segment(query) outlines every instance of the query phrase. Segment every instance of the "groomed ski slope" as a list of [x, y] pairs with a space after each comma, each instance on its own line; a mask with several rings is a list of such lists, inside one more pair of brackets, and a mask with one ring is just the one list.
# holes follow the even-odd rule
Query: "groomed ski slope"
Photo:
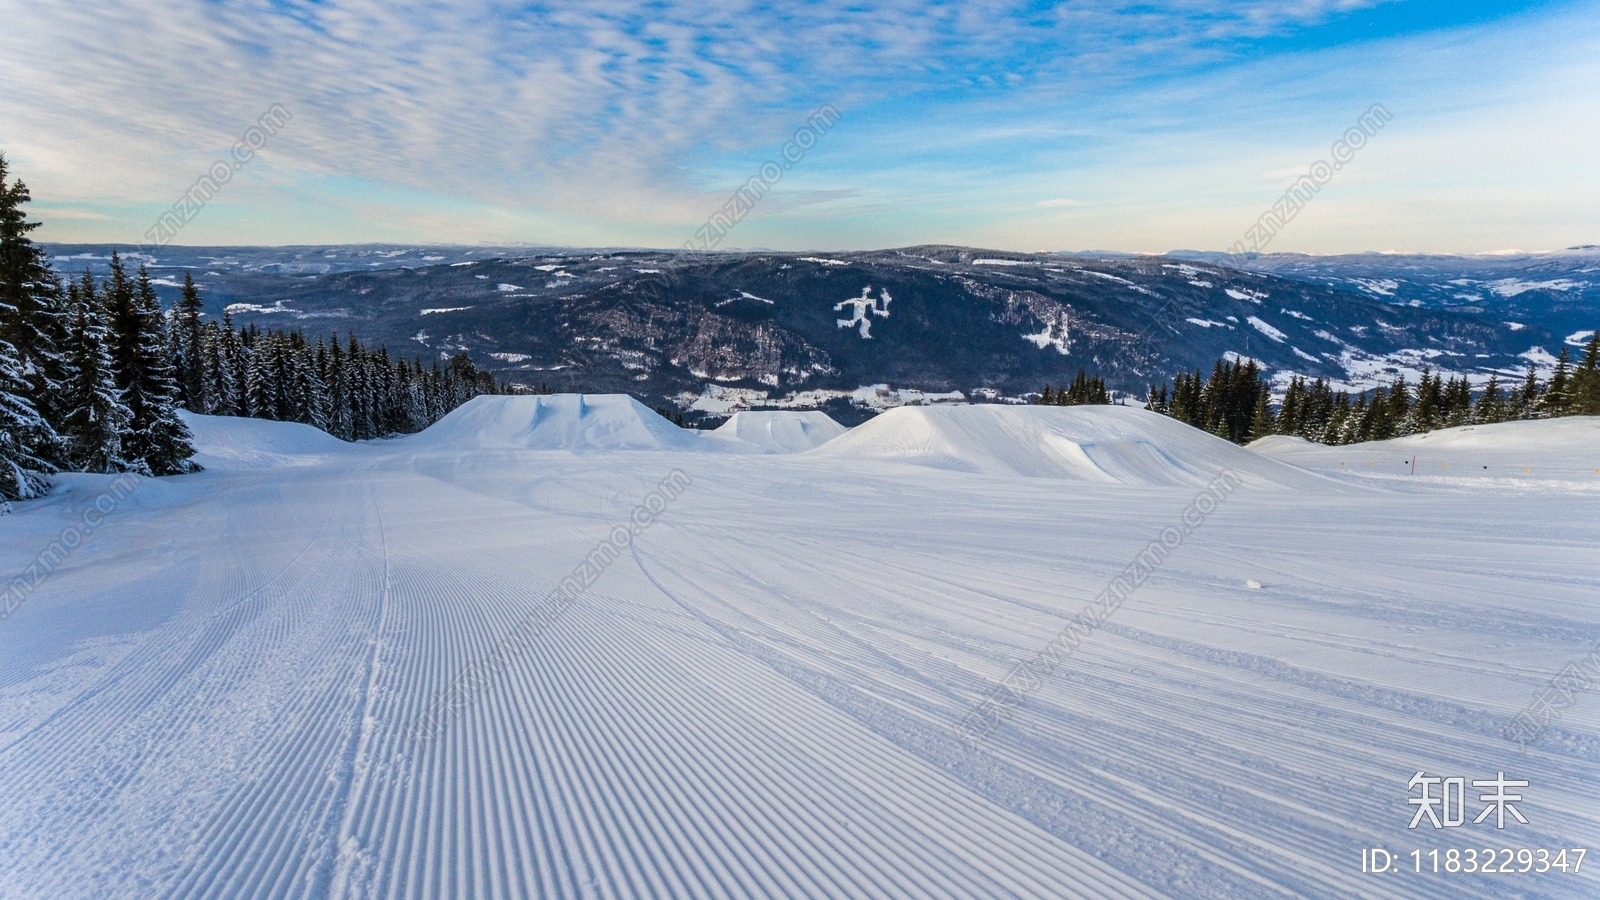
[[1493, 484], [1506, 488], [1520, 486], [1549, 491], [1592, 491], [1600, 487], [1600, 417], [1569, 417], [1564, 418], [1455, 427], [1391, 440], [1329, 447], [1293, 437], [1272, 436], [1253, 443], [1250, 449], [1264, 456], [1333, 476], [1383, 479], [1393, 488], [1444, 487], [1463, 482]]
[[[1600, 897], [1594, 859], [1578, 875], [1361, 874], [1362, 849], [1600, 846], [1600, 691], [1584, 695], [1524, 751], [1500, 731], [1564, 665], [1584, 659], [1600, 636], [1594, 445], [1564, 446], [1563, 488], [1481, 476], [1445, 483], [1296, 468], [1133, 410], [935, 409], [892, 412], [806, 453], [731, 452], [614, 398], [478, 398], [420, 436], [348, 446], [299, 425], [191, 417], [207, 472], [136, 484], [0, 625], [0, 898], [383, 897]], [[1241, 479], [1120, 609], [975, 747], [958, 738], [958, 723], [1171, 525], [1224, 466]], [[1523, 825], [1410, 831], [1407, 781], [1416, 773], [1526, 779]], [[0, 572], [22, 572], [109, 487], [109, 477], [68, 476], [51, 496], [0, 520]], [[589, 557], [598, 576], [567, 605], [551, 592]], [[644, 504], [653, 510], [621, 551], [593, 556]], [[1524, 430], [1509, 427], [1473, 453], [1517, 443]]]

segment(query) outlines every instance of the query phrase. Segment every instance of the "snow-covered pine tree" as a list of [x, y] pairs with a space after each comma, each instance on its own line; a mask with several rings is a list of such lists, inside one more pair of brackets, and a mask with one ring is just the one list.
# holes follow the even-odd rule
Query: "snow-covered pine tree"
[[1387, 416], [1388, 430], [1384, 437], [1393, 437], [1411, 433], [1411, 393], [1403, 373], [1397, 376], [1387, 395]]
[[[41, 495], [50, 485], [43, 475], [53, 470], [52, 464], [40, 456], [37, 448], [41, 445], [53, 445], [56, 441], [56, 434], [27, 397], [27, 385], [18, 355], [10, 343], [0, 339], [0, 500], [28, 499]], [[11, 309], [0, 300], [0, 317], [11, 315]]]
[[79, 470], [98, 473], [122, 472], [128, 467], [123, 455], [123, 441], [130, 429], [132, 416], [116, 386], [107, 344], [108, 337], [93, 281], [85, 273], [82, 281], [69, 287], [70, 330], [64, 350], [71, 373], [64, 392], [64, 400], [70, 412], [63, 423], [63, 432], [71, 465]]
[[1328, 440], [1333, 419], [1340, 408], [1347, 410], [1349, 401], [1348, 394], [1342, 391], [1336, 395], [1327, 378], [1318, 378], [1308, 390], [1308, 399], [1305, 406], [1309, 411], [1302, 419], [1300, 435], [1308, 439], [1321, 442]]
[[411, 374], [409, 365], [403, 359], [397, 356], [392, 367], [393, 405], [390, 415], [390, 431], [398, 433], [409, 433], [420, 428], [413, 414]]
[[278, 403], [275, 418], [280, 421], [300, 421], [302, 416], [300, 401], [304, 399], [295, 395], [295, 348], [302, 340], [298, 334], [283, 332], [270, 332], [273, 338], [270, 370]]
[[274, 349], [277, 342], [274, 332], [252, 339], [247, 364], [244, 392], [245, 398], [243, 414], [256, 418], [277, 419], [279, 400], [273, 372]]
[[245, 339], [243, 330], [234, 330], [231, 325], [231, 316], [225, 311], [224, 316], [224, 332], [221, 336], [224, 342], [225, 351], [231, 349], [231, 354], [225, 352], [225, 358], [231, 361], [233, 368], [235, 416], [249, 416], [248, 399], [248, 373], [253, 355], [253, 351]]
[[1443, 392], [1442, 379], [1424, 368], [1416, 393], [1416, 399], [1410, 415], [1409, 432], [1422, 433], [1435, 429], [1439, 424]]
[[[1305, 412], [1304, 403], [1306, 388], [1304, 377], [1296, 375], [1292, 377], [1285, 391], [1285, 395], [1275, 420], [1275, 432], [1281, 434], [1300, 435]], [[1253, 421], [1251, 430], [1255, 430]]]
[[1544, 414], [1554, 417], [1566, 415], [1571, 401], [1570, 353], [1564, 344], [1560, 350], [1550, 381], [1540, 401], [1540, 409]]
[[1345, 428], [1351, 417], [1351, 405], [1348, 392], [1340, 391], [1335, 397], [1327, 424], [1321, 430], [1315, 439], [1331, 445], [1346, 443], [1345, 436]]
[[1395, 426], [1391, 411], [1396, 408], [1382, 387], [1373, 390], [1373, 396], [1368, 408], [1369, 421], [1363, 421], [1363, 431], [1362, 440], [1385, 440], [1395, 436]]
[[352, 440], [362, 440], [375, 437], [372, 416], [374, 401], [369, 362], [365, 351], [353, 333], [348, 335], [346, 366], [348, 382]]
[[344, 351], [336, 332], [331, 339], [328, 355], [328, 368], [327, 385], [329, 401], [328, 412], [328, 432], [341, 440], [353, 440], [349, 384]]
[[189, 431], [177, 415], [175, 402], [177, 390], [165, 352], [162, 310], [146, 269], [141, 265], [137, 281], [126, 291], [131, 296], [117, 299], [124, 305], [112, 321], [118, 326], [117, 345], [123, 356], [119, 361], [118, 384], [122, 389], [133, 418], [123, 449], [131, 469], [157, 476], [195, 471], [197, 467], [190, 460], [194, 452]]
[[221, 326], [214, 322], [207, 322], [202, 329], [201, 354], [203, 361], [204, 396], [207, 404], [205, 412], [212, 415], [227, 416], [237, 415], [238, 411], [236, 404], [237, 388], [234, 382], [234, 366], [230, 348], [231, 326], [229, 322], [230, 335], [225, 335]]
[[1586, 344], [1582, 363], [1575, 370], [1572, 378], [1570, 414], [1593, 416], [1600, 415], [1600, 329], [1597, 329]]
[[295, 421], [325, 430], [327, 422], [324, 403], [325, 397], [325, 387], [315, 365], [315, 359], [306, 342], [302, 339], [295, 341], [289, 355], [290, 369], [293, 382], [292, 390]]
[[435, 420], [431, 417], [427, 393], [427, 376], [422, 366], [420, 359], [414, 359], [412, 366], [412, 418], [417, 423], [416, 427], [420, 430], [425, 428], [432, 424]]
[[1275, 432], [1275, 420], [1268, 403], [1268, 391], [1260, 390], [1258, 395], [1248, 439], [1252, 441], [1267, 437]]
[[1478, 399], [1473, 420], [1478, 423], [1496, 423], [1504, 420], [1504, 412], [1503, 403], [1499, 388], [1497, 375], [1492, 372], [1483, 392]]
[[1473, 413], [1471, 387], [1465, 375], [1452, 378], [1443, 391], [1443, 399], [1441, 405], [1441, 412], [1444, 427], [1456, 427], [1471, 422]]
[[0, 153], [0, 340], [11, 345], [15, 377], [22, 380], [17, 392], [42, 419], [43, 427], [34, 427], [26, 441], [34, 455], [48, 463], [64, 463], [64, 447], [57, 434], [57, 426], [66, 412], [61, 401], [61, 387], [68, 374], [60, 350], [66, 334], [65, 296], [59, 279], [49, 264], [46, 252], [28, 236], [40, 223], [27, 221], [23, 206], [32, 199], [22, 180], [8, 181], [8, 162]]
[[1511, 419], [1530, 419], [1539, 417], [1537, 406], [1540, 393], [1540, 389], [1535, 366], [1530, 362], [1523, 384], [1515, 393], [1512, 400]]
[[202, 325], [201, 321], [203, 305], [191, 273], [186, 272], [180, 298], [174, 305], [171, 313], [170, 330], [171, 359], [175, 368], [180, 403], [188, 411], [205, 414], [210, 405], [206, 396], [206, 361], [201, 347]]
[[429, 417], [430, 423], [441, 419], [448, 411], [445, 395], [445, 376], [435, 355], [428, 379], [428, 389]]
[[385, 345], [380, 345], [378, 352], [371, 359], [371, 369], [374, 381], [373, 393], [377, 400], [377, 407], [374, 412], [374, 422], [375, 436], [388, 436], [397, 432], [403, 427], [396, 417], [398, 387], [395, 382], [395, 373], [389, 359]]

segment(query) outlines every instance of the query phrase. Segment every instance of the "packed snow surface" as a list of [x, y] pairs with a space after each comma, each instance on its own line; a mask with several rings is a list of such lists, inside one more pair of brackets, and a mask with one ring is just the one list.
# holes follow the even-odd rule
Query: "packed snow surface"
[[1249, 449], [1271, 458], [1330, 475], [1382, 478], [1398, 488], [1422, 483], [1443, 488], [1461, 482], [1495, 483], [1504, 488], [1531, 486], [1554, 490], [1600, 491], [1600, 417], [1566, 417], [1553, 419], [1464, 426], [1388, 440], [1330, 447], [1293, 437], [1274, 436], [1252, 443]]
[[1117, 406], [1046, 407], [1034, 406], [979, 405], [938, 407], [903, 407], [885, 412], [815, 452], [836, 459], [903, 461], [935, 468], [987, 474], [1062, 478], [1091, 482], [1137, 485], [1205, 485], [1225, 467], [1255, 484], [1292, 487], [1319, 481], [1316, 477], [1265, 458], [1164, 416], [1140, 408]]
[[719, 440], [733, 441], [764, 453], [792, 453], [813, 449], [845, 433], [846, 429], [824, 413], [816, 411], [741, 411], [735, 413], [725, 422], [707, 436]]
[[483, 396], [468, 402], [410, 441], [412, 445], [448, 451], [486, 449], [566, 450], [579, 451], [655, 450], [692, 446], [696, 435], [673, 424], [627, 395], [560, 394], [533, 396]]
[[[1600, 844], [1600, 690], [1579, 690], [1524, 750], [1502, 728], [1600, 641], [1594, 420], [1490, 426], [1379, 445], [1320, 449], [1277, 440], [1262, 448], [1300, 468], [1128, 408], [897, 409], [805, 453], [726, 452], [733, 440], [679, 432], [626, 398], [520, 397], [475, 400], [421, 435], [345, 446], [297, 425], [191, 417], [206, 472], [161, 480], [64, 475], [56, 492], [0, 518], [0, 574], [24, 599], [0, 624], [0, 898], [1159, 897], [1600, 897], [1594, 858], [1579, 873], [1413, 874], [1411, 849], [1594, 847]], [[1045, 674], [1016, 677], [1091, 600], [1166, 534], [1178, 541], [1120, 607]], [[1379, 463], [1430, 448], [1479, 465], [1542, 459], [1559, 477], [1441, 479], [1379, 472]], [[1409, 830], [1415, 773], [1468, 779], [1466, 825]], [[1527, 780], [1505, 829], [1473, 822], [1482, 778]], [[958, 728], [1007, 676], [1022, 699], [980, 740]], [[1399, 856], [1403, 873], [1362, 874], [1371, 847]], [[1221, 496], [1204, 492], [1227, 469], [1241, 485]]]
[[269, 421], [263, 419], [199, 416], [180, 411], [179, 415], [192, 432], [198, 452], [194, 460], [207, 469], [264, 468], [317, 464], [330, 455], [347, 452], [352, 446], [310, 425]]

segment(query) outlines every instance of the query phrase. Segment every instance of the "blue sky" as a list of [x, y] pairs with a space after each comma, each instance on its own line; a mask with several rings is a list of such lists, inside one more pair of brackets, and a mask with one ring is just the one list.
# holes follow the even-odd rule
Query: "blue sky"
[[724, 240], [721, 246], [843, 250], [946, 242], [1016, 250], [1225, 249], [1370, 106], [1380, 102], [1394, 117], [1274, 240], [1270, 249], [1324, 253], [1375, 250], [1478, 252], [1600, 243], [1600, 2], [1504, 3], [1346, 0], [1081, 2], [695, 3], [386, 3], [375, 0], [89, 0], [69, 5], [2, 0], [8, 25], [0, 35], [0, 148], [33, 190], [43, 240], [135, 242], [274, 103], [294, 116], [176, 236], [179, 243], [520, 242], [591, 246], [680, 246], [824, 103], [843, 116]]

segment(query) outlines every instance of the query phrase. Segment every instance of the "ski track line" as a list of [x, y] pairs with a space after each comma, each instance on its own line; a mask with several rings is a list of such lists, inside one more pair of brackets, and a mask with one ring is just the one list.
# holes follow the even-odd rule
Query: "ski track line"
[[[1483, 528], [1355, 579], [1306, 548], [1340, 536], [1311, 515], [1298, 545], [1249, 520], [1302, 501], [1264, 492], [1242, 494], [1022, 703], [974, 752], [949, 730], [1017, 662], [1028, 658], [1149, 540], [1150, 526], [1192, 489], [1119, 490], [866, 466], [859, 481], [816, 484], [816, 460], [705, 460], [666, 453], [611, 457], [498, 451], [460, 458], [408, 451], [404, 442], [377, 444], [346, 466], [218, 475], [228, 505], [195, 500], [157, 511], [86, 560], [124, 580], [95, 583], [98, 592], [172, 598], [172, 608], [107, 665], [15, 682], [52, 703], [0, 747], [0, 898], [115, 896], [172, 898], [853, 897], [1171, 897], [1592, 895], [1593, 878], [1390, 882], [1361, 875], [1354, 848], [1392, 843], [1406, 813], [1404, 780], [1418, 768], [1482, 776], [1487, 759], [1539, 786], [1517, 845], [1562, 846], [1596, 832], [1592, 757], [1576, 724], [1522, 754], [1498, 735], [1502, 719], [1443, 686], [1437, 696], [1385, 686], [1393, 667], [1520, 688], [1541, 682], [1535, 666], [1392, 636], [1388, 623], [1423, 624], [1464, 640], [1504, 625], [1519, 640], [1577, 642], [1595, 635], [1581, 617], [1582, 566], [1523, 548], [1497, 549], [1469, 571], [1451, 567]], [[564, 612], [539, 630], [428, 733], [418, 731], [465, 667], [487, 659], [663, 474], [683, 463], [695, 484]], [[1376, 549], [1418, 525], [1395, 516], [1355, 542]], [[1282, 594], [1248, 594], [1228, 578], [1255, 571], [1283, 580]], [[1526, 612], [1515, 609], [1519, 578], [1553, 594]], [[1417, 518], [1461, 508], [1429, 495]], [[86, 575], [63, 571], [59, 590], [72, 591]], [[1230, 550], [1241, 545], [1264, 547], [1259, 561]], [[198, 539], [205, 552], [161, 551]], [[1381, 501], [1330, 499], [1329, 509]]]

